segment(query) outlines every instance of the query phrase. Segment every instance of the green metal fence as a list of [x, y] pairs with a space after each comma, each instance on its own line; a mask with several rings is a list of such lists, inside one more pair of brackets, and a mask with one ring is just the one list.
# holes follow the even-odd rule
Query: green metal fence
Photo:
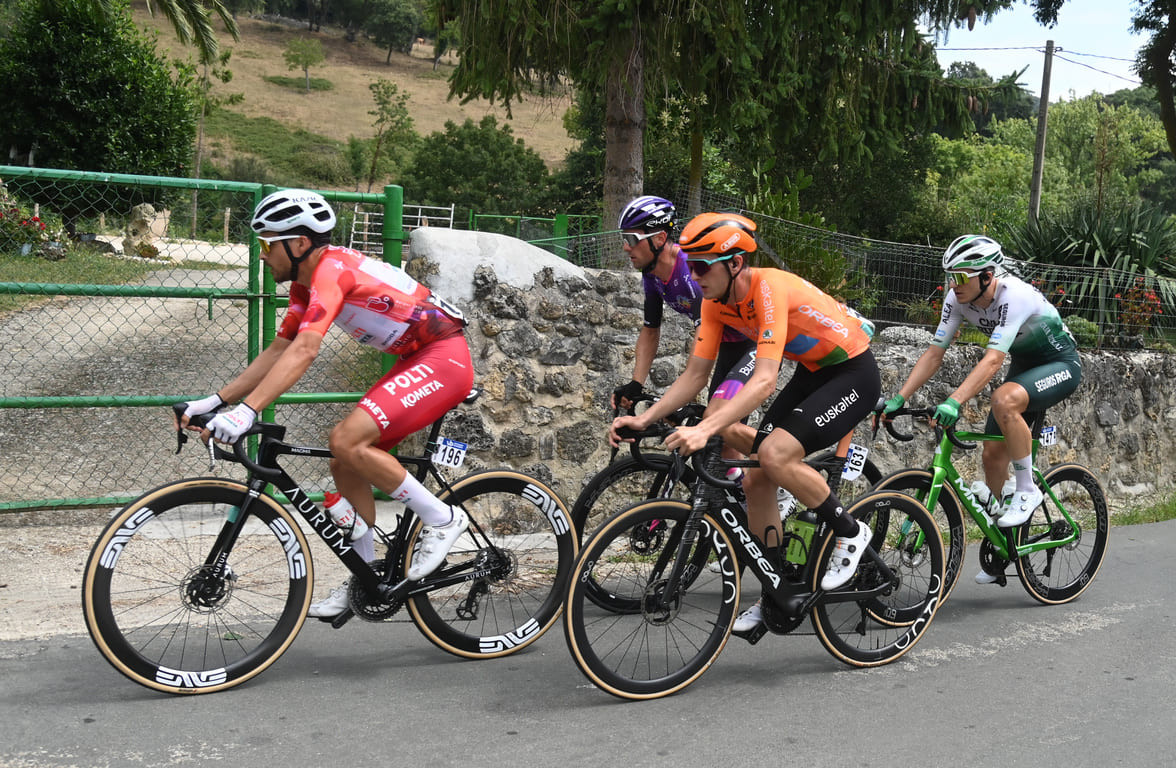
[[[61, 229], [60, 240], [17, 248], [0, 237], [0, 499], [0, 511], [121, 504], [161, 482], [207, 470], [207, 459], [193, 445], [177, 458], [169, 404], [210, 393], [237, 374], [273, 338], [286, 293], [263, 268], [247, 222], [258, 199], [276, 188], [256, 184], [0, 167], [5, 202], [31, 221], [49, 222], [48, 233]], [[298, 405], [278, 417], [291, 426], [292, 440], [322, 445], [331, 426], [348, 411], [385, 363], [378, 355], [331, 334], [310, 374], [277, 403]], [[350, 229], [349, 212], [362, 205], [382, 212], [382, 253], [398, 264], [404, 241], [401, 187], [389, 186], [380, 194], [322, 191], [340, 212], [339, 234]], [[313, 492], [330, 487], [326, 462], [291, 467]]]

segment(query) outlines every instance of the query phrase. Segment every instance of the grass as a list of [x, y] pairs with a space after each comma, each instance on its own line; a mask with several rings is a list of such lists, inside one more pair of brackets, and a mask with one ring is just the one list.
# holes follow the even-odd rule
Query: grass
[[306, 77], [276, 76], [268, 76], [263, 78], [265, 81], [281, 87], [294, 90], [303, 93], [310, 91], [328, 91], [333, 89], [334, 87], [331, 81], [323, 78], [310, 78], [308, 90]]

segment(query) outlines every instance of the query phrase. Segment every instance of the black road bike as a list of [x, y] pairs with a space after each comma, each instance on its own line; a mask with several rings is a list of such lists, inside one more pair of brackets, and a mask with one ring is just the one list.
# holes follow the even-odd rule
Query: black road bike
[[570, 581], [565, 612], [565, 638], [576, 664], [589, 680], [609, 694], [628, 699], [651, 699], [678, 692], [699, 678], [715, 661], [729, 638], [739, 607], [741, 573], [745, 566], [762, 585], [764, 623], [744, 637], [754, 644], [766, 631], [782, 634], [793, 631], [810, 615], [819, 640], [833, 656], [854, 667], [878, 666], [899, 658], [923, 636], [938, 607], [945, 554], [933, 518], [915, 498], [899, 493], [866, 493], [846, 510], [869, 525], [874, 535], [855, 575], [842, 589], [826, 592], [819, 587], [836, 538], [823, 524], [812, 524], [807, 534], [786, 528], [782, 559], [772, 563], [761, 541], [750, 532], [738, 483], [725, 479], [727, 468], [759, 466], [754, 460], [723, 460], [717, 440], [691, 458], [695, 477], [691, 502], [665, 498], [639, 501], [602, 524], [584, 544]]
[[[471, 524], [436, 571], [414, 582], [406, 574], [423, 523], [406, 509], [392, 532], [375, 529], [384, 554], [370, 564], [355, 552], [345, 534], [277, 462], [284, 455], [330, 458], [329, 449], [284, 443], [285, 426], [260, 422], [247, 433], [260, 435], [256, 461], [248, 457], [243, 437], [230, 452], [210, 442], [210, 457], [238, 462], [248, 469], [247, 482], [211, 477], [184, 479], [150, 491], [117, 512], [96, 540], [84, 571], [83, 606], [86, 626], [100, 653], [122, 674], [145, 687], [176, 694], [211, 693], [235, 686], [266, 670], [289, 647], [305, 621], [313, 589], [313, 564], [305, 530], [313, 530], [351, 573], [349, 592], [350, 608], [330, 623], [339, 628], [354, 615], [373, 621], [384, 621], [406, 605], [416, 627], [438, 648], [466, 658], [493, 658], [517, 652], [538, 639], [557, 620], [579, 542], [562, 499], [543, 482], [513, 470], [481, 470], [449, 483], [435, 465], [434, 452], [452, 445], [439, 439], [443, 417], [432, 425], [423, 456], [397, 456], [423, 482], [431, 476], [440, 488], [439, 498], [466, 511]], [[290, 509], [265, 490], [270, 482], [287, 497]], [[212, 415], [192, 420], [198, 426]]]

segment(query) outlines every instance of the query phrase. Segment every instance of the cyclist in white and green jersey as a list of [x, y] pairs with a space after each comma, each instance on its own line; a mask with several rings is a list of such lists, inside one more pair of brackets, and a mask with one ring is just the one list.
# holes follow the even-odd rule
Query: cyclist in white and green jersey
[[[1001, 527], [1016, 527], [1028, 520], [1043, 498], [1032, 477], [1032, 440], [1027, 413], [1039, 412], [1073, 394], [1083, 375], [1075, 341], [1055, 308], [1037, 289], [1006, 271], [1000, 244], [985, 236], [965, 235], [952, 242], [942, 258], [950, 290], [946, 292], [940, 322], [930, 347], [922, 354], [897, 394], [884, 403], [883, 416], [894, 411], [939, 370], [946, 352], [964, 319], [990, 337], [985, 354], [961, 384], [936, 410], [936, 420], [944, 427], [956, 423], [961, 405], [979, 393], [1000, 369], [1007, 355], [1011, 358], [1007, 379], [994, 391], [985, 432], [1004, 434], [1005, 441], [985, 441], [983, 455], [985, 482], [975, 482], [972, 488]], [[1013, 465], [1016, 489], [1006, 488], [1010, 459]], [[991, 583], [997, 579], [983, 571], [976, 577], [979, 583]]]

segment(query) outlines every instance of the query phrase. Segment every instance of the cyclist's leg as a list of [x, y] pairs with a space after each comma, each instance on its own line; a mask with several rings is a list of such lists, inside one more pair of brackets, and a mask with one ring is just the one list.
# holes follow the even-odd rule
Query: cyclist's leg
[[467, 397], [473, 382], [473, 368], [467, 344], [462, 335], [433, 342], [410, 356], [401, 358], [366, 394], [357, 406], [330, 434], [330, 447], [334, 456], [331, 468], [339, 490], [369, 523], [374, 522], [374, 501], [371, 495], [371, 485], [405, 502], [428, 524], [443, 524], [449, 520], [449, 509], [422, 487], [388, 451], [409, 435], [431, 424]]

